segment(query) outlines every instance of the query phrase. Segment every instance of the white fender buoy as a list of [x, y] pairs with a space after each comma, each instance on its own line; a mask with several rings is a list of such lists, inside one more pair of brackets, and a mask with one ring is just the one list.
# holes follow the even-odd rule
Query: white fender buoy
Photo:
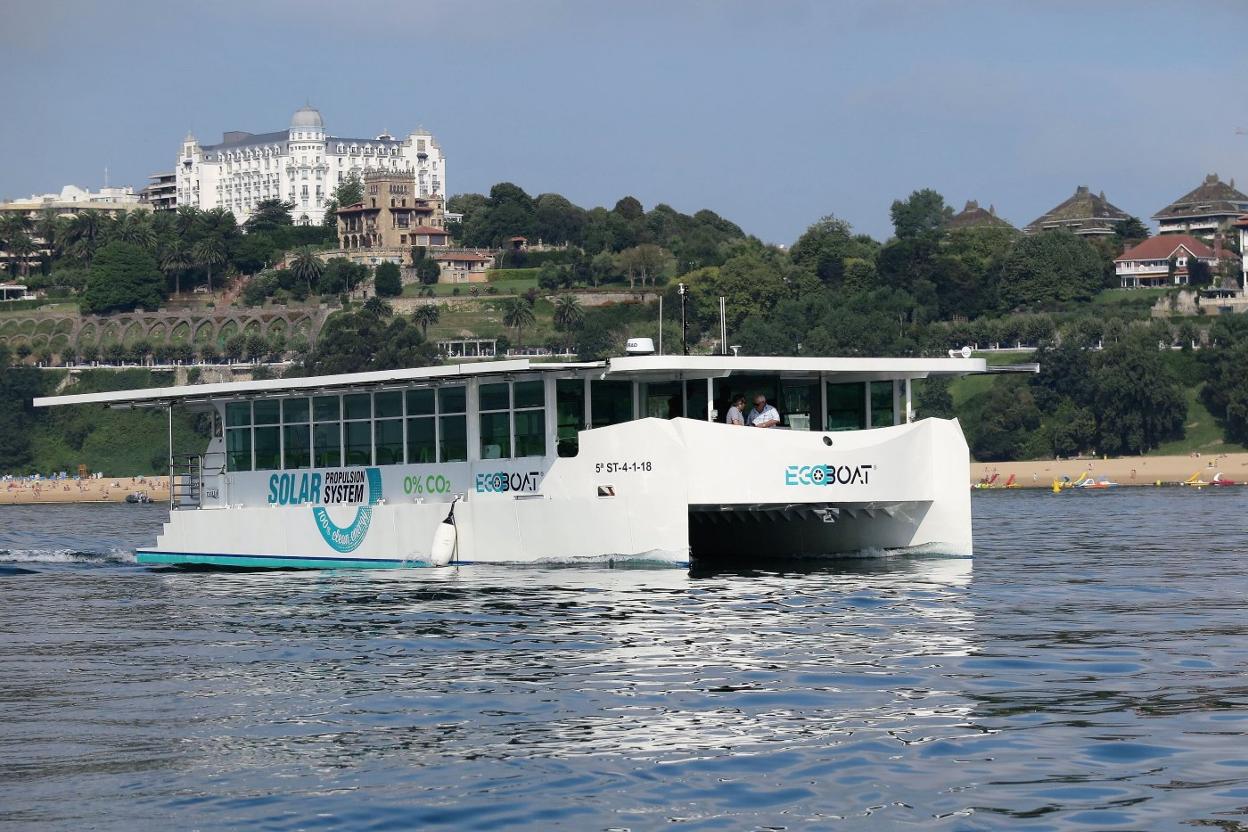
[[456, 552], [457, 540], [457, 530], [454, 519], [454, 511], [455, 505], [459, 498], [457, 496], [452, 502], [450, 511], [447, 516], [436, 528], [431, 545], [430, 561], [434, 567], [447, 567], [452, 561]]

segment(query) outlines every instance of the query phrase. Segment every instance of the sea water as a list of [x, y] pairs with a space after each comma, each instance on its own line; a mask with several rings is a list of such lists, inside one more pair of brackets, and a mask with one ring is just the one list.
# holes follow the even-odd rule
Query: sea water
[[1248, 489], [976, 494], [975, 560], [897, 557], [815, 564], [766, 564], [752, 571], [473, 567], [399, 572], [191, 572], [134, 566], [130, 551], [152, 542], [166, 513], [161, 506], [0, 507], [0, 827], [15, 829], [499, 829], [1159, 829], [1238, 828], [1248, 816], [1248, 493]]

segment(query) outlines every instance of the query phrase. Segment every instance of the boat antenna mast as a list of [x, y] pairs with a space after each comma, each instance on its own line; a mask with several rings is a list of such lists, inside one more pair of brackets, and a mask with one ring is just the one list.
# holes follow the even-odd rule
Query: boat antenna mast
[[681, 302], [681, 318], [682, 340], [682, 351], [684, 355], [688, 355], [687, 323], [686, 308], [687, 288], [684, 282], [678, 284], [678, 291]]

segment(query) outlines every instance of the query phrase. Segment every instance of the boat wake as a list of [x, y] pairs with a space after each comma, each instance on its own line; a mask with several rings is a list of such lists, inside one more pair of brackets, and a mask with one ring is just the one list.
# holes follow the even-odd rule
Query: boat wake
[[63, 564], [97, 566], [130, 565], [136, 564], [133, 553], [128, 551], [86, 552], [65, 549], [59, 550], [34, 549], [0, 549], [0, 569], [14, 565]]

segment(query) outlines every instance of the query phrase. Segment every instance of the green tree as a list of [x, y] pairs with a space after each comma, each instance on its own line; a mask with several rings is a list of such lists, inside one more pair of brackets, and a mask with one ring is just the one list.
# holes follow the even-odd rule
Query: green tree
[[160, 267], [167, 280], [171, 278], [174, 286], [174, 294], [180, 294], [180, 282], [182, 274], [192, 265], [190, 253], [182, 239], [174, 238], [161, 254]]
[[945, 224], [953, 215], [953, 209], [946, 205], [942, 195], [932, 189], [915, 190], [905, 201], [895, 200], [889, 210], [897, 239], [908, 239], [922, 236], [939, 235]]
[[232, 261], [235, 267], [243, 274], [252, 275], [271, 265], [276, 252], [272, 239], [268, 234], [261, 232], [250, 232], [239, 240], [233, 252]]
[[629, 278], [630, 288], [634, 288], [636, 279], [640, 279], [644, 288], [648, 280], [652, 284], [670, 260], [670, 255], [657, 245], [651, 244], [642, 244], [622, 251], [617, 257], [618, 266]]
[[430, 257], [426, 257], [417, 262], [415, 270], [417, 277], [421, 284], [428, 286], [438, 283], [441, 274], [441, 269], [436, 260]]
[[164, 278], [153, 256], [134, 244], [115, 241], [103, 246], [96, 255], [92, 264], [83, 303], [87, 310], [98, 314], [121, 311], [131, 311], [139, 307], [149, 310], [159, 309], [164, 293]]
[[1118, 240], [1118, 245], [1120, 249], [1129, 243], [1135, 243], [1147, 239], [1150, 235], [1149, 229], [1139, 218], [1133, 216], [1115, 223], [1114, 232]]
[[1132, 338], [1107, 347], [1102, 353], [1093, 377], [1094, 390], [1093, 407], [1098, 419], [1099, 451], [1111, 454], [1142, 454], [1166, 441], [1183, 437], [1187, 406], [1182, 385], [1162, 359], [1156, 345], [1143, 338]]
[[315, 350], [304, 360], [303, 371], [309, 375], [345, 373], [427, 366], [438, 360], [437, 350], [425, 340], [417, 326], [404, 316], [383, 316], [361, 310], [339, 312], [330, 317], [318, 337]]
[[293, 226], [292, 213], [295, 207], [292, 202], [284, 202], [279, 199], [266, 199], [257, 203], [245, 225], [247, 234], [279, 232]]
[[1023, 459], [1029, 456], [1028, 449], [1032, 439], [1032, 433], [1041, 425], [1041, 416], [1032, 394], [1024, 384], [1011, 380], [1011, 383], [996, 383], [987, 395], [982, 416], [974, 429], [970, 444], [974, 459], [981, 461], [1001, 461]]
[[293, 259], [290, 264], [290, 271], [295, 278], [305, 283], [310, 294], [324, 272], [325, 264], [308, 245], [297, 250]]
[[518, 345], [522, 345], [522, 338], [523, 330], [535, 323], [535, 316], [532, 305], [526, 300], [522, 298], [513, 298], [504, 306], [503, 325], [516, 330], [516, 341]]
[[25, 277], [29, 274], [30, 256], [37, 251], [37, 247], [28, 231], [12, 231], [5, 240], [3, 246], [12, 259], [16, 261], [21, 276]]
[[852, 228], [848, 222], [830, 215], [824, 217], [807, 229], [791, 247], [790, 256], [793, 263], [811, 271], [825, 284], [839, 286], [843, 278], [846, 258], [857, 258], [874, 262], [879, 246], [868, 238], [853, 235]]
[[378, 297], [396, 297], [402, 294], [402, 284], [400, 268], [397, 264], [390, 262], [383, 262], [376, 267], [374, 275], [374, 286]]
[[364, 189], [362, 180], [358, 172], [350, 171], [334, 189], [326, 201], [322, 223], [323, 231], [326, 235], [337, 235], [337, 211], [362, 202], [364, 198]]
[[427, 336], [427, 331], [429, 326], [437, 323], [440, 318], [440, 310], [437, 304], [433, 303], [428, 303], [420, 306], [415, 309], [412, 314], [414, 323], [420, 327], [423, 336]]
[[1102, 281], [1102, 263], [1096, 249], [1084, 240], [1066, 231], [1050, 231], [1021, 238], [1004, 260], [1001, 268], [997, 293], [1004, 309], [1050, 305], [1061, 302], [1089, 300], [1100, 289]]
[[191, 250], [191, 258], [195, 264], [204, 268], [207, 275], [207, 287], [210, 295], [212, 291], [212, 277], [214, 268], [227, 262], [228, 256], [226, 245], [221, 238], [214, 236], [207, 236], [195, 243]]
[[568, 332], [578, 329], [584, 320], [584, 311], [578, 298], [570, 294], [564, 294], [557, 298], [554, 307], [553, 323], [558, 330]]
[[89, 267], [100, 243], [100, 239], [103, 232], [103, 215], [97, 209], [86, 209], [75, 215], [66, 232], [67, 249], [72, 256], [81, 261]]
[[1191, 255], [1187, 260], [1188, 276], [1189, 285], [1197, 287], [1207, 287], [1212, 283], [1213, 277], [1213, 270], [1208, 264], [1199, 258]]
[[539, 239], [549, 244], [580, 243], [583, 239], [585, 224], [585, 212], [561, 195], [550, 193], [539, 195], [534, 201], [534, 228]]
[[1207, 371], [1208, 380], [1201, 392], [1201, 399], [1210, 411], [1222, 424], [1228, 439], [1241, 444], [1248, 444], [1248, 374], [1243, 371], [1248, 362], [1248, 338], [1231, 342], [1221, 349], [1201, 353], [1212, 366]]

